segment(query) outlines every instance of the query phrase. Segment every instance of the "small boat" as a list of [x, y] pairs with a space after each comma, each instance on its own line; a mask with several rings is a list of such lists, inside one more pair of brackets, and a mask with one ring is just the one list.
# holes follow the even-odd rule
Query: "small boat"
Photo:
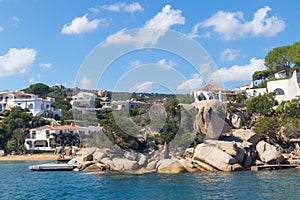
[[72, 171], [75, 167], [75, 166], [68, 164], [62, 164], [50, 163], [46, 163], [48, 164], [35, 165], [29, 166], [29, 169], [33, 171]]

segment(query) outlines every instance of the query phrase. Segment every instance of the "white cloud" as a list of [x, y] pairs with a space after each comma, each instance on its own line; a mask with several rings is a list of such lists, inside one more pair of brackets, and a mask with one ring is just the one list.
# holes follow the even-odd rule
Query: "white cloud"
[[185, 19], [182, 15], [182, 10], [173, 10], [170, 5], [167, 5], [162, 8], [162, 10], [158, 13], [151, 19], [145, 23], [144, 28], [139, 29], [135, 35], [126, 34], [124, 29], [108, 37], [103, 45], [114, 44], [129, 44], [140, 47], [144, 46], [145, 44], [149, 44], [154, 45], [160, 37], [164, 35], [171, 26], [185, 23]]
[[0, 31], [1, 33], [4, 29], [1, 25], [0, 27]]
[[18, 17], [14, 16], [10, 19], [15, 22], [20, 22], [20, 19]]
[[[177, 66], [178, 64], [175, 62], [171, 60], [168, 60], [168, 61], [164, 58], [162, 59], [161, 59], [155, 63], [158, 67], [164, 70], [168, 70], [173, 68]], [[142, 61], [136, 60], [134, 61], [130, 61], [130, 68], [136, 68], [142, 65], [144, 65], [148, 63], [143, 63]], [[150, 63], [148, 64], [153, 64], [154, 63]]]
[[167, 59], [162, 59], [157, 62], [157, 63], [159, 66], [160, 67], [163, 69], [172, 69], [172, 68], [177, 66], [178, 64], [175, 62], [171, 60], [167, 61], [165, 60]]
[[148, 90], [156, 86], [157, 85], [153, 82], [143, 82], [145, 83], [138, 84], [133, 86], [132, 89], [134, 91], [141, 91]]
[[198, 33], [198, 28], [200, 27], [204, 28], [208, 27], [212, 27], [214, 32], [222, 36], [223, 40], [232, 40], [244, 37], [255, 36], [264, 36], [269, 37], [277, 35], [280, 32], [284, 30], [286, 26], [284, 21], [275, 16], [267, 17], [267, 12], [271, 11], [271, 7], [266, 6], [260, 9], [255, 12], [252, 21], [245, 21], [242, 11], [235, 12], [231, 12], [219, 11], [214, 15], [210, 18], [202, 22], [195, 25], [193, 30], [190, 36], [193, 37], [197, 37]]
[[89, 89], [92, 83], [92, 81], [86, 77], [82, 78], [84, 79], [81, 79], [79, 83], [80, 83], [80, 88], [85, 89]]
[[32, 77], [29, 79], [29, 83], [33, 83], [35, 81], [34, 77]]
[[135, 2], [131, 4], [121, 3], [117, 3], [109, 5], [103, 5], [101, 8], [105, 10], [108, 10], [114, 12], [119, 12], [123, 11], [124, 12], [128, 12], [133, 13], [138, 11], [142, 11], [144, 10], [142, 6], [141, 7], [140, 3]]
[[182, 82], [181, 84], [177, 86], [177, 90], [180, 91], [189, 92], [193, 91], [197, 89], [202, 85], [203, 81], [203, 79], [199, 73], [197, 73], [192, 75], [191, 79], [189, 79], [187, 80]]
[[41, 62], [40, 61], [39, 66], [43, 68], [48, 68], [48, 69], [52, 67], [52, 64], [50, 63], [45, 63]]
[[76, 17], [76, 18], [71, 21], [73, 22], [64, 25], [61, 31], [62, 34], [68, 34], [66, 35], [77, 34], [81, 34], [89, 32], [91, 32], [96, 29], [100, 26], [100, 23], [106, 24], [107, 26], [107, 20], [105, 19], [96, 19], [90, 20], [87, 18], [87, 14], [86, 14], [81, 17]]
[[144, 64], [140, 61], [138, 60], [134, 60], [136, 61], [130, 61], [130, 66], [131, 68], [135, 68], [140, 66]]
[[34, 49], [25, 48], [21, 49], [11, 48], [5, 55], [1, 56], [0, 57], [0, 77], [3, 77], [13, 75], [19, 73], [24, 73], [31, 67], [35, 60], [36, 59], [37, 51]]
[[99, 9], [97, 8], [90, 8], [88, 9], [90, 12], [97, 13], [99, 12]]
[[221, 53], [220, 58], [221, 60], [226, 61], [231, 61], [236, 60], [234, 59], [240, 55], [240, 50], [238, 49], [228, 49], [230, 48], [226, 49]]
[[216, 82], [220, 82], [220, 81], [224, 82], [243, 81], [247, 81], [252, 79], [252, 75], [255, 71], [259, 71], [267, 69], [266, 68], [264, 64], [264, 60], [262, 59], [251, 58], [250, 63], [245, 65], [239, 66], [240, 65], [235, 65], [229, 68], [222, 68], [213, 73], [208, 79]]

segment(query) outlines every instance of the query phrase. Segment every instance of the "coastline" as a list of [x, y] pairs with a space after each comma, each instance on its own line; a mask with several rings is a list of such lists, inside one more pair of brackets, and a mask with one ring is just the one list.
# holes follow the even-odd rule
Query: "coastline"
[[0, 162], [11, 161], [45, 161], [49, 160], [50, 161], [57, 160], [59, 155], [53, 154], [27, 154], [23, 155], [11, 155], [1, 156], [0, 158]]

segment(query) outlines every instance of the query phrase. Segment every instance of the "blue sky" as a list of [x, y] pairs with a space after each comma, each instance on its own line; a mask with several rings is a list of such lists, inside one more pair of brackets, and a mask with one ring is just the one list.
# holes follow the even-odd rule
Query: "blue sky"
[[[96, 89], [104, 88], [110, 90], [179, 92], [184, 93], [199, 88], [207, 83], [212, 82], [231, 89], [249, 82], [253, 71], [265, 69], [263, 59], [272, 48], [284, 45], [290, 45], [299, 40], [300, 2], [292, 0], [283, 1], [277, 0], [248, 0], [244, 1], [232, 0], [216, 0], [206, 1], [192, 0], [187, 3], [179, 0], [173, 1], [107, 1], [93, 0], [89, 1], [69, 0], [0, 0], [0, 90], [19, 90], [25, 88], [34, 83], [41, 82], [49, 85], [60, 84], [70, 87], [78, 86], [83, 88]], [[168, 32], [154, 33], [145, 28], [157, 28], [174, 31], [202, 46], [204, 55], [211, 58], [206, 66], [214, 69], [207, 74], [199, 74], [199, 68], [194, 66], [183, 57], [168, 51], [140, 47], [148, 47], [159, 42]], [[136, 50], [125, 55], [121, 55], [108, 66], [104, 74], [98, 74], [92, 70], [81, 76], [86, 61], [90, 59], [89, 55], [99, 47], [104, 51], [108, 45], [122, 45], [115, 48], [120, 48], [125, 44], [135, 46]], [[94, 68], [103, 68], [101, 64], [104, 54], [100, 54]], [[174, 40], [174, 49], [180, 49], [184, 44]], [[159, 82], [158, 79], [174, 79], [173, 85], [169, 87], [170, 82]], [[132, 29], [136, 29], [136, 33], [127, 33]], [[213, 78], [218, 74], [218, 80]]]

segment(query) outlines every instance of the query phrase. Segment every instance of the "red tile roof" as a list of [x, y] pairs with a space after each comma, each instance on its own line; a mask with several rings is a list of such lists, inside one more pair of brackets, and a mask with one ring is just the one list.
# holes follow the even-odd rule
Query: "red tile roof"
[[86, 130], [86, 128], [74, 125], [66, 125], [54, 126], [46, 125], [44, 126], [39, 127], [31, 129], [34, 130], [43, 130], [47, 129], [54, 130]]
[[208, 84], [204, 86], [199, 89], [199, 91], [221, 91], [219, 90], [223, 91], [227, 91], [228, 90], [224, 88], [214, 84]]

